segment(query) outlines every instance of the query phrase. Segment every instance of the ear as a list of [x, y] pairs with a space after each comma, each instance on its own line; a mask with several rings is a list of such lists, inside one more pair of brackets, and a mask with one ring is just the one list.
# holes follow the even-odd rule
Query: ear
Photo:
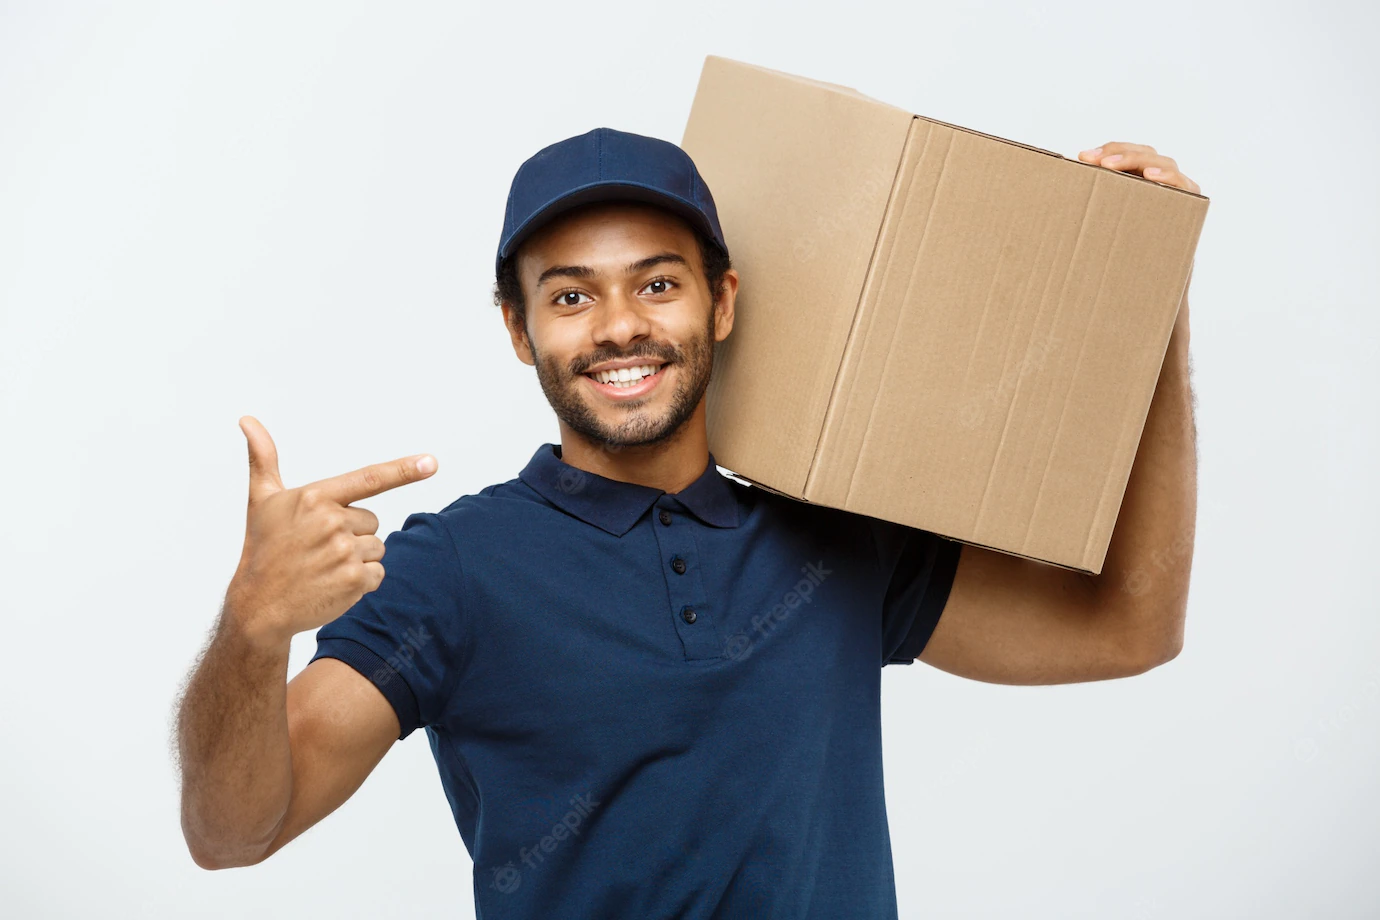
[[528, 365], [536, 366], [527, 332], [525, 314], [520, 317], [511, 302], [504, 301], [501, 307], [504, 323], [509, 334], [515, 352], [520, 361]]
[[716, 313], [715, 332], [715, 341], [722, 341], [727, 338], [732, 330], [735, 312], [736, 296], [739, 284], [739, 275], [735, 269], [730, 268], [724, 274], [720, 291], [714, 307]]

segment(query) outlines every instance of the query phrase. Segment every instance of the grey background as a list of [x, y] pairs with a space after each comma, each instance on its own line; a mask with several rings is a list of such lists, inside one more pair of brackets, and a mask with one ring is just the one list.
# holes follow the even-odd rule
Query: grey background
[[[239, 415], [255, 414], [275, 437], [289, 487], [413, 452], [434, 452], [441, 468], [430, 480], [367, 501], [389, 533], [407, 516], [510, 478], [557, 428], [530, 369], [514, 358], [488, 293], [507, 184], [519, 163], [542, 145], [602, 124], [679, 141], [704, 54], [715, 53], [848, 85], [925, 115], [1074, 156], [1109, 139], [1149, 144], [1175, 159], [1212, 199], [1190, 296], [1201, 455], [1200, 510], [1186, 648], [1173, 663], [1136, 679], [1043, 688], [988, 686], [918, 665], [885, 669], [886, 777], [902, 917], [1219, 918], [1374, 917], [1380, 910], [1372, 860], [1380, 845], [1380, 661], [1375, 597], [1377, 408], [1377, 74], [1374, 4], [847, 3], [543, 4], [0, 4], [0, 399], [3, 403], [3, 730], [0, 740], [0, 889], [8, 917], [473, 916], [470, 867], [421, 732], [396, 747], [347, 805], [260, 867], [209, 873], [195, 867], [182, 844], [168, 741], [172, 698], [214, 618], [241, 549], [247, 474]], [[294, 641], [291, 673], [303, 668], [315, 645], [310, 633]]]

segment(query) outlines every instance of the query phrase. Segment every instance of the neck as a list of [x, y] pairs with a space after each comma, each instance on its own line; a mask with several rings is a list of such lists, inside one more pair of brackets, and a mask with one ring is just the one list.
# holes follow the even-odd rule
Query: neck
[[698, 409], [674, 435], [654, 444], [625, 446], [609, 445], [593, 441], [561, 423], [561, 460], [574, 467], [613, 480], [648, 486], [670, 493], [677, 493], [698, 479], [705, 471], [709, 458], [703, 402]]

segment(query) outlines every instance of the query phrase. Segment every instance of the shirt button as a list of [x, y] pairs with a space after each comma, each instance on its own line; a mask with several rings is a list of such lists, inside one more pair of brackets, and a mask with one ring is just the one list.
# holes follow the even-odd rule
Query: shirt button
[[661, 523], [668, 526], [671, 522], [671, 513], [667, 510], [661, 509], [658, 516]]
[[683, 559], [677, 556], [672, 559], [671, 565], [674, 571], [678, 574], [683, 574], [686, 569], [686, 565]]
[[697, 618], [697, 615], [693, 608], [687, 607], [682, 612], [682, 619], [688, 624], [694, 623]]

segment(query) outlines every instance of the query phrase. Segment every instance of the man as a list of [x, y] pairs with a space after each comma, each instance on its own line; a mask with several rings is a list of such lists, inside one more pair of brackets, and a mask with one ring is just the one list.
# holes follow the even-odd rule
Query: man
[[[1134, 676], [1175, 657], [1182, 641], [1195, 514], [1195, 449], [1187, 371], [1188, 305], [1180, 311], [1102, 575], [1092, 577], [943, 539], [925, 531], [788, 499], [720, 475], [707, 446], [704, 397], [716, 344], [731, 335], [738, 284], [709, 190], [685, 152], [665, 142], [602, 128], [542, 149], [515, 174], [496, 262], [496, 298], [517, 357], [532, 366], [559, 421], [561, 444], [543, 444], [517, 477], [408, 520], [383, 544], [374, 515], [349, 503], [433, 473], [431, 457], [406, 458], [293, 490], [282, 487], [272, 438], [252, 417], [243, 418], [252, 475], [245, 547], [215, 637], [189, 686], [180, 716], [184, 834], [196, 864], [216, 868], [258, 864], [346, 801], [395, 741], [424, 726], [458, 827], [475, 865], [475, 905], [482, 917], [896, 917], [897, 909], [883, 789], [880, 720], [880, 667], [916, 660], [971, 679], [1011, 684], [1044, 684]], [[1198, 190], [1150, 147], [1116, 143], [1081, 155], [1085, 160]], [[285, 681], [290, 636], [319, 626], [316, 657], [289, 683]]]

